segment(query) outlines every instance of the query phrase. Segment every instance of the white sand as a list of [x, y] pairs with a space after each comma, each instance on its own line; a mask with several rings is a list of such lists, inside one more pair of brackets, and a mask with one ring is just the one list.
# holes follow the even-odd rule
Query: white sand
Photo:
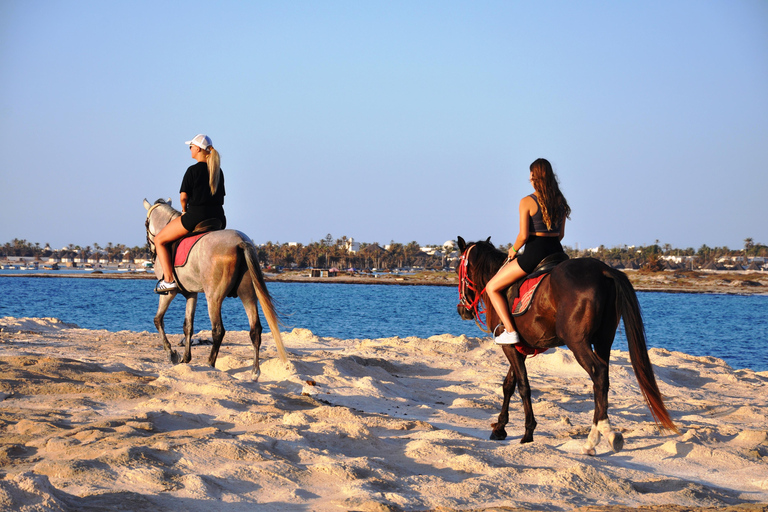
[[449, 336], [355, 340], [320, 338], [301, 328], [283, 335], [292, 362], [286, 366], [277, 360], [271, 336], [265, 335], [262, 351], [262, 375], [258, 384], [249, 381], [252, 350], [246, 332], [228, 332], [215, 370], [204, 365], [210, 346], [194, 346], [191, 365], [170, 366], [155, 333], [90, 331], [49, 319], [0, 319], [0, 510], [44, 511], [97, 510], [209, 511], [282, 510], [330, 511], [461, 510], [568, 510], [600, 506], [631, 507], [672, 504], [687, 507], [718, 507], [748, 503], [768, 503], [768, 373], [732, 369], [721, 360], [653, 349], [650, 354], [661, 390], [682, 436], [658, 434], [640, 394], [626, 352], [612, 352], [610, 410], [612, 424], [625, 435], [625, 450], [613, 454], [604, 440], [595, 458], [580, 454], [593, 413], [592, 383], [566, 350], [555, 350], [528, 360], [538, 426], [533, 444], [520, 445], [524, 419], [517, 394], [512, 404], [507, 441], [489, 441], [490, 427], [500, 410], [502, 379], [508, 368], [500, 349], [486, 339]]

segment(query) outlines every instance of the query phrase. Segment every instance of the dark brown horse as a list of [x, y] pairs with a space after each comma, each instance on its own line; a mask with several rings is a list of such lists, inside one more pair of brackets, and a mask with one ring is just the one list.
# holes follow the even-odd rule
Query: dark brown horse
[[[531, 348], [545, 349], [566, 345], [579, 363], [588, 373], [594, 384], [595, 409], [591, 431], [582, 450], [585, 454], [593, 455], [602, 435], [606, 436], [615, 452], [623, 448], [623, 434], [612, 430], [607, 413], [609, 384], [608, 367], [611, 348], [620, 318], [624, 321], [631, 363], [644, 398], [657, 424], [662, 428], [677, 431], [662, 400], [648, 355], [641, 313], [634, 289], [624, 274], [593, 258], [577, 258], [560, 263], [541, 281], [529, 310], [514, 320], [518, 333]], [[461, 255], [458, 311], [462, 318], [479, 320], [478, 304], [481, 300], [489, 304], [483, 288], [506, 261], [507, 255], [494, 247], [489, 240], [467, 244], [460, 236], [458, 240]], [[492, 425], [491, 440], [505, 440], [510, 398], [517, 384], [525, 413], [525, 433], [520, 443], [532, 442], [536, 424], [530, 398], [531, 393], [525, 365], [526, 356], [512, 345], [502, 345], [503, 351], [511, 365], [503, 384], [503, 404], [497, 422]], [[490, 306], [486, 315], [487, 326], [495, 326], [501, 321]]]

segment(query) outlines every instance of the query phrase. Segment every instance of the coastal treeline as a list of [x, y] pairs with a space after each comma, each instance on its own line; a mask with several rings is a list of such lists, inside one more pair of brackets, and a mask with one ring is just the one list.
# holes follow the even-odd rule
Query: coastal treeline
[[59, 249], [53, 249], [47, 242], [44, 246], [37, 242], [32, 243], [22, 239], [14, 239], [0, 247], [0, 258], [17, 257], [31, 258], [39, 260], [44, 260], [54, 256], [59, 258], [66, 257], [104, 257], [110, 262], [119, 262], [130, 259], [149, 257], [149, 249], [145, 246], [129, 247], [123, 244], [117, 244], [109, 243], [103, 247], [97, 243], [83, 247], [79, 245], [70, 244], [66, 247]]
[[[439, 269], [454, 266], [458, 256], [455, 244], [448, 242], [442, 245], [423, 246], [414, 241], [405, 244], [393, 241], [385, 245], [377, 243], [355, 243], [347, 237], [335, 238], [329, 234], [322, 239], [311, 244], [270, 242], [258, 246], [258, 256], [262, 266], [289, 268], [388, 269], [418, 267], [428, 269]], [[754, 242], [752, 238], [746, 238], [741, 249], [703, 245], [696, 249], [690, 247], [682, 249], [658, 242], [647, 246], [626, 246], [580, 249], [565, 245], [565, 249], [570, 257], [593, 257], [619, 268], [644, 268], [652, 270], [662, 270], [672, 265], [694, 268], [704, 268], [708, 266], [731, 267], [737, 264], [744, 268], [756, 258], [763, 265], [768, 259], [768, 246]], [[95, 258], [111, 263], [124, 263], [151, 258], [147, 245], [130, 247], [125, 245], [109, 243], [103, 246], [97, 243], [83, 247], [71, 244], [63, 249], [52, 249], [49, 244], [32, 243], [21, 239], [15, 239], [0, 246], [0, 259], [11, 257], [23, 257], [46, 261], [52, 257], [84, 260]], [[509, 244], [497, 246], [503, 250], [508, 250]]]

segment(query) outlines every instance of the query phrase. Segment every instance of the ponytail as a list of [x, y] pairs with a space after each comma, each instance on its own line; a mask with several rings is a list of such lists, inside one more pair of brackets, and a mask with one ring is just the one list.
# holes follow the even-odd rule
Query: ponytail
[[220, 167], [220, 156], [217, 150], [211, 145], [208, 149], [208, 155], [206, 156], [206, 160], [209, 172], [209, 185], [212, 197], [217, 192], [221, 174]]

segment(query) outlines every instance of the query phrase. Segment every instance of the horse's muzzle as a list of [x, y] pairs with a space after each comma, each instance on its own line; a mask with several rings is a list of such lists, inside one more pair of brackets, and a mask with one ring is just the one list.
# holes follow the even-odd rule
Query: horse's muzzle
[[473, 311], [470, 310], [465, 307], [461, 304], [457, 305], [457, 311], [460, 316], [463, 320], [470, 320], [474, 319], [474, 315]]

